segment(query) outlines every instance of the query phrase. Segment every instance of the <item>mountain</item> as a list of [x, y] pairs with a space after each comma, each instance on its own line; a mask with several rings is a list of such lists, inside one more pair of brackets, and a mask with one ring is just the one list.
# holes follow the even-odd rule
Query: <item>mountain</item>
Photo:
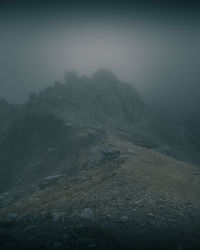
[[75, 72], [69, 72], [65, 74], [65, 83], [57, 82], [36, 94], [31, 94], [27, 103], [21, 105], [9, 104], [4, 100], [0, 101], [0, 218], [0, 243], [3, 249], [119, 249], [186, 249], [200, 249], [199, 234], [192, 235], [199, 226], [200, 216], [199, 211], [200, 157], [200, 144], [198, 140], [179, 124], [153, 113], [140, 97], [138, 93], [132, 85], [119, 81], [113, 73], [108, 70], [99, 70], [91, 78], [85, 77], [78, 77]]
[[110, 130], [137, 145], [144, 146], [169, 155], [178, 159], [194, 163], [199, 165], [198, 143], [195, 144], [191, 135], [182, 127], [167, 121], [153, 114], [143, 102], [137, 92], [132, 85], [118, 81], [115, 75], [111, 72], [107, 70], [99, 70], [90, 78], [85, 77], [79, 78], [75, 72], [65, 73], [65, 83], [55, 82], [54, 86], [50, 86], [46, 88], [37, 95], [32, 93], [28, 102], [20, 106], [8, 104], [6, 101], [1, 101], [0, 106], [1, 119], [0, 122], [0, 148], [1, 152], [0, 159], [0, 171], [2, 176], [0, 190], [5, 191], [14, 185], [19, 186], [26, 183], [30, 183], [48, 174], [52, 174], [59, 171], [68, 174], [75, 171], [78, 171], [88, 165], [81, 158], [83, 154], [79, 152], [89, 151], [95, 143], [101, 143], [107, 139]]

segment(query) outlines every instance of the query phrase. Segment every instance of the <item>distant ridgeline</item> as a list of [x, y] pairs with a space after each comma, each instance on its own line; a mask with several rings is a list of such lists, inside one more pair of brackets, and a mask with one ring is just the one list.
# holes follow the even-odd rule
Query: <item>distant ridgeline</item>
[[0, 192], [7, 190], [14, 184], [18, 186], [33, 182], [46, 175], [62, 172], [69, 174], [84, 168], [88, 160], [88, 148], [93, 147], [96, 143], [100, 143], [105, 141], [111, 131], [116, 134], [135, 144], [156, 150], [175, 158], [195, 164], [200, 165], [200, 158], [199, 153], [200, 145], [198, 140], [187, 132], [183, 127], [156, 115], [146, 106], [133, 86], [119, 81], [113, 73], [107, 70], [98, 70], [91, 78], [85, 77], [78, 77], [75, 72], [69, 72], [65, 74], [65, 83], [55, 82], [53, 86], [47, 87], [38, 94], [31, 94], [28, 102], [22, 105], [14, 105], [9, 104], [4, 100], [0, 100]]

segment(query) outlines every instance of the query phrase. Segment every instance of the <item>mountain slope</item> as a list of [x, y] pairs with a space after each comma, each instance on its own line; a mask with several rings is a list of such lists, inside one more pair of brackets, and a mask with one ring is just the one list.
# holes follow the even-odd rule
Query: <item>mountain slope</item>
[[[26, 240], [21, 236], [17, 240], [23, 239], [29, 244], [33, 244], [33, 248], [39, 245], [46, 249], [53, 249], [54, 242], [59, 242], [59, 249], [95, 249], [200, 249], [199, 233], [200, 209], [200, 168], [180, 162], [157, 152], [134, 145], [109, 131], [107, 145], [110, 149], [107, 153], [111, 155], [111, 149], [120, 152], [112, 158], [108, 158], [94, 167], [90, 167], [70, 177], [65, 176], [58, 181], [42, 189], [35, 188], [20, 194], [7, 206], [1, 209], [0, 217], [10, 214], [9, 221], [3, 224], [14, 223], [10, 227], [15, 234], [20, 222], [22, 230], [20, 235], [26, 235]], [[40, 241], [38, 229], [45, 239], [45, 244]], [[97, 149], [92, 152], [95, 160], [100, 159], [95, 156]], [[46, 233], [45, 227], [47, 223], [50, 234]], [[31, 236], [34, 232], [35, 240], [31, 242]], [[63, 239], [67, 229], [68, 239]], [[31, 214], [24, 215], [25, 211]], [[52, 229], [54, 233], [51, 237]], [[14, 219], [11, 215], [15, 215]]]
[[200, 146], [198, 138], [194, 138], [191, 134], [180, 125], [156, 115], [144, 104], [134, 87], [126, 83], [120, 82], [109, 70], [100, 70], [90, 78], [83, 77], [79, 79], [74, 72], [65, 74], [65, 83], [56, 82], [53, 86], [49, 86], [38, 94], [31, 94], [28, 102], [22, 105], [10, 105], [3, 99], [0, 103], [0, 241], [1, 249], [77, 249], [147, 249], [151, 250], [160, 249], [192, 250], [200, 249], [200, 198], [200, 170], [197, 166], [200, 162]]
[[109, 70], [100, 70], [93, 75], [92, 78], [78, 77], [73, 72], [65, 74], [65, 83], [56, 82], [53, 87], [49, 86], [38, 94], [34, 94], [30, 95], [30, 100], [25, 104], [20, 106], [7, 104], [4, 100], [0, 106], [0, 110], [2, 117], [0, 124], [0, 191], [4, 191], [8, 190], [12, 187], [21, 188], [25, 185], [30, 185], [47, 175], [53, 174], [58, 172], [68, 174], [77, 172], [87, 167], [90, 160], [90, 154], [93, 147], [98, 144], [105, 143], [108, 137], [108, 131], [111, 129], [123, 139], [143, 147], [150, 148], [168, 155], [177, 159], [198, 164], [200, 163], [199, 148], [199, 141], [195, 141], [191, 135], [182, 127], [167, 121], [153, 114], [143, 102], [134, 87], [126, 83], [120, 82]]

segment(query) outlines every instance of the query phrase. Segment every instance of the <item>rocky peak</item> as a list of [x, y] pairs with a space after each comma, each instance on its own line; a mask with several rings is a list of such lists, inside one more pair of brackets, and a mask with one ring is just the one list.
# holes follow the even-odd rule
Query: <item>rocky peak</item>
[[66, 73], [65, 71], [64, 79], [66, 84], [71, 83], [72, 83], [78, 79], [77, 73], [74, 71], [67, 71]]
[[92, 79], [92, 80], [97, 81], [102, 81], [109, 82], [116, 81], [114, 82], [118, 81], [117, 77], [114, 75], [112, 71], [105, 69], [101, 69], [99, 70], [93, 74]]

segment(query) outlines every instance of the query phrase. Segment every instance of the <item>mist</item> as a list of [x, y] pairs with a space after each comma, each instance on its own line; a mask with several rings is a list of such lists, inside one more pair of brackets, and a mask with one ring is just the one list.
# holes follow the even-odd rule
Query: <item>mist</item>
[[199, 71], [200, 59], [200, 34], [199, 30], [200, 22], [197, 13], [197, 6], [184, 3], [180, 6], [176, 3], [156, 4], [152, 2], [139, 4], [122, 3], [116, 4], [96, 3], [74, 4], [61, 2], [59, 6], [52, 2], [46, 5], [36, 1], [35, 3], [2, 4], [0, 22], [0, 97], [4, 98], [13, 103], [22, 103], [27, 100], [29, 93], [38, 91], [58, 80], [63, 81], [64, 72], [74, 70], [81, 76], [85, 75], [90, 76], [97, 70], [101, 68], [107, 68], [113, 71], [120, 80], [133, 84], [142, 96], [145, 102], [159, 112], [167, 112], [181, 119], [186, 123], [198, 128], [199, 120], [198, 108], [200, 104], [200, 75]]
[[91, 1], [59, 1], [47, 0], [23, 1], [1, 0], [0, 5], [0, 248], [5, 250], [16, 249], [86, 249], [131, 250], [154, 249], [195, 250], [200, 249], [200, 119], [199, 113], [200, 101], [200, 27], [199, 4], [191, 1]]

